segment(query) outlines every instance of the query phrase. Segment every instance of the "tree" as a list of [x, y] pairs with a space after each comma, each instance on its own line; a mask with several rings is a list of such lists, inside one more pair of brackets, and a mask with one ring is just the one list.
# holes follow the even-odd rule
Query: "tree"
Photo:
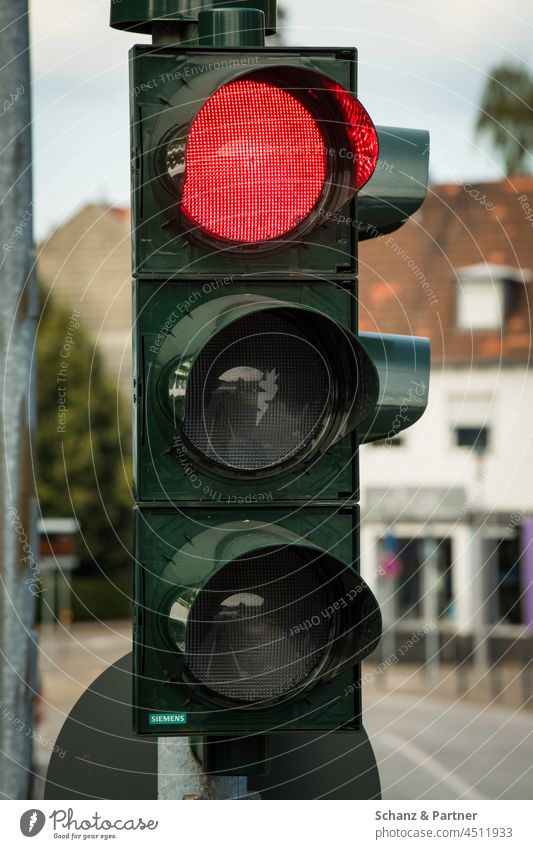
[[503, 64], [495, 68], [489, 76], [482, 95], [479, 114], [476, 124], [476, 133], [490, 137], [494, 148], [503, 159], [506, 175], [531, 172], [533, 162], [533, 76], [525, 65], [507, 65]]
[[38, 410], [37, 487], [41, 516], [46, 517], [76, 517], [81, 527], [80, 555], [84, 572], [99, 575], [101, 570], [106, 574], [128, 564], [131, 547], [131, 497], [128, 478], [130, 463], [130, 440], [129, 425], [115, 386], [105, 374], [101, 355], [81, 323], [79, 310], [69, 311], [55, 303], [53, 297], [42, 292], [42, 307], [37, 336], [37, 400]]

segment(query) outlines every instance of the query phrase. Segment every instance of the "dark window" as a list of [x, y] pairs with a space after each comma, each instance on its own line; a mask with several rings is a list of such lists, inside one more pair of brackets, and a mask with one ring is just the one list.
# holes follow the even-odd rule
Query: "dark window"
[[[409, 617], [423, 617], [423, 580], [422, 571], [424, 567], [424, 545], [422, 539], [400, 539], [397, 542], [395, 555], [399, 563], [399, 569], [396, 579], [396, 593], [398, 615]], [[453, 618], [452, 574], [451, 569], [451, 542], [449, 538], [436, 540], [437, 549], [436, 553], [438, 574], [437, 583], [433, 590], [437, 593], [437, 608], [439, 617], [446, 618]]]
[[499, 544], [498, 548], [497, 567], [498, 571], [497, 576], [497, 621], [502, 621], [514, 624], [521, 624], [520, 562], [520, 547], [518, 535], [514, 538], [502, 540]]
[[371, 443], [370, 444], [375, 447], [401, 447], [404, 443], [403, 438], [399, 436], [395, 436], [390, 438], [385, 439], [381, 439]]
[[488, 448], [489, 438], [489, 429], [486, 427], [457, 427], [455, 430], [456, 444], [461, 447], [475, 448], [479, 450], [484, 450]]

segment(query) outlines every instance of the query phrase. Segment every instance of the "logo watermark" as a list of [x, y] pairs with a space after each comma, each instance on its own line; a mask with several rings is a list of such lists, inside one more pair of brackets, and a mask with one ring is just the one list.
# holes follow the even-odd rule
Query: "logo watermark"
[[57, 430], [58, 433], [65, 433], [66, 429], [68, 409], [67, 382], [69, 367], [69, 361], [75, 345], [75, 331], [79, 329], [80, 325], [79, 318], [81, 314], [81, 309], [73, 309], [67, 324], [66, 333], [61, 350], [59, 353], [60, 359], [59, 370], [56, 375], [58, 423]]
[[46, 822], [45, 814], [40, 809], [32, 809], [23, 813], [20, 819], [20, 830], [25, 837], [33, 837], [39, 834], [42, 830]]

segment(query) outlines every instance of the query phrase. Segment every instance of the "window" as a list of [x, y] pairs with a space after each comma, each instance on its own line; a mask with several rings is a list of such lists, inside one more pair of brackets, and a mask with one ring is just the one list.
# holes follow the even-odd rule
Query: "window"
[[482, 263], [457, 270], [457, 325], [459, 329], [472, 331], [495, 330], [501, 329], [506, 319], [517, 282], [522, 284], [531, 278], [530, 272], [501, 265]]
[[489, 449], [490, 445], [491, 427], [494, 420], [494, 413], [493, 409], [496, 402], [496, 396], [486, 393], [477, 393], [469, 392], [463, 395], [450, 395], [447, 400], [448, 414], [452, 445], [481, 452]]
[[374, 447], [391, 447], [395, 448], [400, 447], [404, 444], [404, 438], [400, 436], [395, 436], [390, 438], [377, 440], [377, 441], [370, 443]]
[[489, 442], [489, 429], [484, 426], [477, 427], [469, 426], [468, 427], [460, 426], [455, 428], [455, 432], [456, 444], [461, 447], [475, 448], [478, 450], [487, 450]]
[[514, 624], [522, 624], [521, 605], [520, 564], [520, 542], [517, 534], [513, 538], [501, 540], [498, 545], [497, 560], [497, 598], [496, 621]]
[[475, 281], [467, 279], [461, 279], [459, 283], [457, 321], [459, 328], [470, 330], [498, 329], [502, 326], [504, 310], [504, 288], [501, 281], [493, 281], [489, 279], [485, 281]]
[[[424, 617], [424, 579], [423, 570], [428, 567], [425, 561], [424, 540], [420, 538], [411, 539], [397, 538], [394, 555], [396, 573], [394, 577], [394, 594], [398, 617], [419, 618]], [[451, 540], [446, 538], [435, 540], [436, 551], [437, 579], [431, 590], [436, 594], [436, 605], [439, 618], [453, 619], [453, 600], [451, 558]], [[387, 557], [387, 550], [382, 539], [382, 567]], [[390, 575], [383, 580], [390, 580]]]

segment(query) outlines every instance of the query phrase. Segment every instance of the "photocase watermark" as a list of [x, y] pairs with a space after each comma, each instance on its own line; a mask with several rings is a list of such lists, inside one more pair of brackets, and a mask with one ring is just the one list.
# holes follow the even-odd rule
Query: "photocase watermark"
[[521, 194], [517, 199], [519, 203], [524, 214], [525, 219], [530, 222], [533, 227], [533, 207], [530, 205], [528, 197], [526, 194]]
[[140, 816], [132, 818], [120, 818], [112, 820], [96, 812], [88, 817], [84, 812], [81, 816], [75, 815], [73, 807], [66, 809], [55, 809], [49, 816], [54, 832], [54, 837], [84, 840], [89, 837], [104, 839], [114, 839], [117, 835], [113, 832], [136, 831], [155, 831], [158, 827], [160, 821], [151, 819], [145, 820]]
[[[462, 178], [450, 170], [448, 162], [443, 151], [433, 144], [431, 146], [431, 159], [434, 164], [438, 163], [443, 170], [448, 172], [448, 179], [456, 185], [461, 187], [468, 195], [478, 202], [489, 211], [493, 211], [496, 207], [494, 203], [487, 198], [486, 193], [481, 191], [468, 183], [463, 183]], [[426, 154], [430, 151], [429, 144], [425, 150]]]
[[61, 349], [59, 353], [60, 360], [59, 365], [59, 369], [56, 375], [57, 406], [58, 418], [57, 433], [66, 433], [68, 408], [67, 380], [70, 366], [70, 361], [75, 345], [75, 332], [79, 329], [80, 325], [79, 318], [81, 314], [81, 309], [74, 308], [69, 317], [65, 335]]
[[438, 299], [431, 287], [427, 278], [418, 265], [405, 249], [400, 246], [391, 235], [386, 240], [386, 246], [392, 250], [408, 267], [422, 287], [430, 305], [437, 303]]
[[391, 428], [382, 442], [384, 446], [389, 447], [392, 443], [392, 439], [397, 436], [399, 432], [411, 424], [410, 417], [406, 414], [409, 408], [408, 404], [425, 397], [427, 389], [427, 385], [423, 382], [411, 380], [409, 387], [408, 395], [401, 400], [400, 406], [392, 423]]
[[[384, 159], [379, 159], [374, 163], [373, 158], [366, 155], [361, 155], [357, 149], [342, 147], [340, 148], [323, 146], [322, 150], [327, 157], [355, 162], [359, 167], [367, 167], [369, 164], [372, 169], [372, 174], [381, 171], [391, 173], [395, 168], [394, 164]], [[301, 148], [303, 152], [307, 148]]]
[[8, 510], [11, 524], [17, 535], [23, 554], [21, 561], [31, 573], [29, 577], [25, 579], [25, 583], [28, 587], [30, 592], [33, 596], [38, 596], [42, 591], [39, 580], [40, 574], [40, 568], [35, 558], [33, 550], [28, 538], [27, 533], [21, 520], [17, 509], [12, 505]]
[[[390, 249], [404, 262], [420, 284], [430, 305], [438, 304], [438, 297], [432, 288], [426, 276], [415, 261], [409, 254], [392, 236], [387, 236], [385, 243], [386, 247]], [[381, 234], [378, 229], [373, 225], [363, 225], [359, 219], [339, 213], [334, 213], [321, 207], [317, 213], [326, 221], [333, 221], [339, 224], [345, 224], [365, 233], [368, 237], [385, 239], [385, 234]]]
[[476, 200], [489, 211], [496, 209], [495, 205], [492, 201], [488, 201], [485, 193], [482, 193], [480, 190], [473, 187], [469, 184], [462, 184], [463, 190], [468, 194], [474, 199]]
[[23, 84], [20, 84], [15, 91], [9, 94], [0, 104], [0, 119], [10, 111], [18, 100], [23, 96], [25, 92], [25, 88]]
[[201, 289], [193, 290], [189, 296], [177, 304], [174, 310], [169, 314], [160, 328], [160, 330], [149, 350], [154, 354], [158, 354], [166, 339], [178, 322], [185, 316], [206, 296], [218, 290], [231, 285], [234, 281], [234, 276], [229, 276], [204, 283]]
[[9, 238], [2, 246], [5, 253], [7, 253], [13, 249], [27, 226], [31, 222], [33, 215], [33, 201], [31, 201], [27, 210], [24, 212]]
[[184, 475], [193, 489], [213, 502], [234, 505], [244, 505], [268, 503], [273, 501], [273, 493], [269, 491], [249, 492], [238, 495], [223, 492], [204, 480], [198, 470], [193, 464], [180, 436], [176, 435], [173, 441], [173, 450]]
[[304, 631], [308, 631], [334, 616], [339, 610], [348, 608], [349, 604], [355, 600], [366, 588], [362, 583], [355, 588], [351, 590], [328, 606], [321, 611], [303, 622], [290, 628], [289, 636], [293, 636]]
[[9, 722], [19, 731], [36, 743], [52, 752], [62, 759], [66, 756], [67, 751], [57, 745], [48, 737], [44, 737], [27, 724], [23, 719], [19, 717], [6, 705], [0, 696], [0, 708], [2, 716], [5, 721]]
[[30, 809], [22, 814], [20, 821], [20, 829], [22, 834], [26, 837], [33, 837], [40, 833], [46, 823], [46, 817], [44, 813], [37, 809]]
[[379, 663], [372, 672], [367, 672], [361, 677], [359, 681], [349, 685], [344, 690], [345, 696], [351, 695], [365, 684], [370, 684], [379, 676], [392, 666], [399, 662], [402, 657], [408, 653], [428, 632], [433, 631], [436, 627], [436, 623], [432, 620], [422, 628], [413, 633], [411, 637], [401, 645], [397, 651], [391, 654], [384, 660]]
[[[152, 92], [158, 88], [172, 82], [182, 81], [186, 82], [205, 73], [230, 69], [235, 69], [250, 66], [255, 66], [259, 64], [260, 57], [256, 55], [248, 55], [250, 56], [232, 57], [228, 58], [206, 63], [189, 63], [182, 65], [179, 69], [172, 71], [168, 71], [150, 79], [146, 80], [132, 88], [132, 93], [136, 96], [142, 93]], [[120, 95], [118, 99], [123, 99]]]

